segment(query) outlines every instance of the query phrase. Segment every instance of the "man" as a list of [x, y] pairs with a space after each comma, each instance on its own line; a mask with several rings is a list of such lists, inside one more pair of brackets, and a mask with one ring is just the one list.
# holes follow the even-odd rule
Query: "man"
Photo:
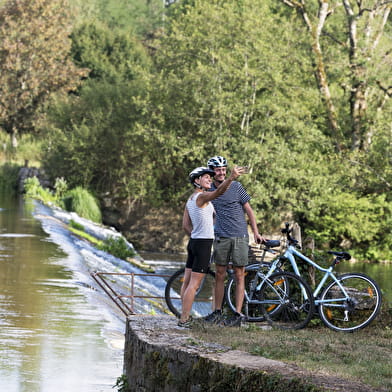
[[[205, 317], [205, 321], [213, 323], [219, 323], [222, 319], [222, 306], [224, 295], [224, 286], [228, 263], [233, 264], [236, 281], [236, 313], [231, 317], [221, 323], [226, 326], [240, 326], [244, 316], [241, 312], [244, 298], [244, 274], [245, 266], [248, 262], [249, 241], [247, 223], [245, 214], [248, 216], [249, 222], [254, 235], [255, 242], [259, 243], [264, 241], [264, 238], [259, 234], [254, 213], [249, 203], [251, 198], [239, 182], [233, 181], [225, 193], [212, 201], [216, 212], [214, 251], [214, 257], [216, 265], [215, 292], [215, 309], [212, 313]], [[214, 181], [209, 191], [213, 191], [226, 179], [227, 161], [223, 156], [214, 156], [208, 160], [207, 166], [215, 172]]]

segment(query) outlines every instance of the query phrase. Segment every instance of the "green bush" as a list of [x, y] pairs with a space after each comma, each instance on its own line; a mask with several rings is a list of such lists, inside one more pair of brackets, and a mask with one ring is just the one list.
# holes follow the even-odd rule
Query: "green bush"
[[44, 203], [54, 203], [56, 202], [56, 198], [50, 190], [46, 189], [45, 189], [41, 186], [39, 181], [37, 177], [31, 177], [26, 179], [24, 183], [24, 187], [26, 194], [27, 197], [30, 197], [41, 201]]
[[97, 201], [93, 195], [87, 190], [80, 187], [76, 187], [65, 194], [63, 201], [65, 209], [68, 211], [76, 212], [78, 215], [94, 222], [101, 223], [102, 219], [101, 211]]
[[136, 253], [131, 249], [129, 248], [126, 242], [123, 237], [116, 238], [114, 237], [110, 237], [104, 241], [104, 243], [98, 248], [109, 253], [121, 259], [125, 260], [129, 257], [133, 257]]
[[59, 177], [61, 178], [56, 178], [54, 188], [55, 186], [55, 194], [56, 198], [60, 200], [61, 199], [63, 198], [65, 194], [68, 189], [68, 185], [66, 181], [63, 177]]

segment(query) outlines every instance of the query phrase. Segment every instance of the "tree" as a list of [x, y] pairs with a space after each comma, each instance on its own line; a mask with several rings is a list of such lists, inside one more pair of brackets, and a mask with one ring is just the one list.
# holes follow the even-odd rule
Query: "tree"
[[[295, 9], [307, 28], [317, 84], [325, 105], [329, 127], [337, 148], [340, 152], [344, 146], [343, 137], [347, 126], [351, 140], [351, 149], [368, 151], [378, 125], [376, 119], [380, 111], [385, 110], [386, 102], [392, 95], [392, 79], [390, 71], [392, 63], [392, 42], [389, 38], [384, 36], [392, 6], [392, 1], [367, 0], [363, 1], [341, 0], [325, 0], [321, 1], [305, 0], [280, 0], [285, 4]], [[345, 100], [348, 110], [341, 110], [343, 105], [339, 100]], [[345, 121], [345, 113], [349, 113], [349, 119]], [[331, 47], [335, 47], [334, 53]]]
[[84, 22], [74, 29], [71, 35], [72, 41], [72, 46], [71, 53], [75, 64], [82, 68], [89, 69], [88, 79], [105, 80], [112, 83], [121, 83], [135, 79], [144, 69], [149, 68], [150, 60], [141, 43], [133, 36], [129, 32], [124, 32], [118, 29], [111, 29], [105, 23], [95, 21], [91, 22]]
[[0, 126], [12, 137], [14, 147], [17, 143], [16, 136], [18, 132], [34, 132], [37, 118], [40, 109], [53, 92], [68, 92], [76, 89], [86, 71], [75, 66], [69, 57], [71, 42], [69, 36], [71, 29], [71, 13], [66, 0], [8, 0], [0, 11], [0, 66], [2, 71], [0, 77]]
[[[250, 165], [255, 172], [264, 172], [266, 165], [271, 166], [271, 162], [277, 162], [273, 155], [276, 149], [282, 146], [281, 151], [300, 141], [299, 136], [307, 130], [311, 140], [310, 134], [320, 135], [320, 131], [311, 122], [312, 116], [317, 117], [320, 102], [318, 92], [310, 82], [311, 66], [303, 50], [304, 44], [296, 38], [298, 34], [291, 27], [290, 21], [276, 19], [265, 1], [205, 1], [199, 0], [175, 17], [155, 56], [159, 74], [155, 83], [156, 89], [155, 107], [161, 112], [164, 119], [160, 138], [166, 166], [179, 166], [178, 162], [183, 161], [182, 178], [193, 167], [201, 164], [211, 155], [224, 154], [232, 161]], [[173, 177], [162, 172], [163, 186], [179, 191], [178, 180], [179, 173], [172, 171]], [[260, 190], [260, 198], [264, 198], [266, 191]]]

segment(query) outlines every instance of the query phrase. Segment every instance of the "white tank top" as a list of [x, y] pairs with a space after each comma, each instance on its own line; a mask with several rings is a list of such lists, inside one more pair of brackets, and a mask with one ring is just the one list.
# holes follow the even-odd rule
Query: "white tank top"
[[196, 205], [196, 199], [201, 195], [201, 191], [200, 193], [194, 194], [189, 198], [186, 204], [187, 209], [191, 220], [193, 229], [192, 228], [191, 237], [193, 239], [214, 239], [214, 214], [215, 210], [211, 202], [208, 202], [207, 205], [201, 208]]

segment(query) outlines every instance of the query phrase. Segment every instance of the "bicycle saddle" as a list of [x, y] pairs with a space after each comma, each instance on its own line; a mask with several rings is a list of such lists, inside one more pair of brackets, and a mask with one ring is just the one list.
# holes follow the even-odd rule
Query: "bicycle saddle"
[[280, 245], [280, 240], [268, 240], [264, 242], [264, 245], [268, 248], [272, 248], [279, 247]]
[[341, 259], [348, 260], [352, 259], [351, 258], [351, 255], [349, 253], [345, 252], [329, 251], [328, 252], [328, 253], [333, 255]]

